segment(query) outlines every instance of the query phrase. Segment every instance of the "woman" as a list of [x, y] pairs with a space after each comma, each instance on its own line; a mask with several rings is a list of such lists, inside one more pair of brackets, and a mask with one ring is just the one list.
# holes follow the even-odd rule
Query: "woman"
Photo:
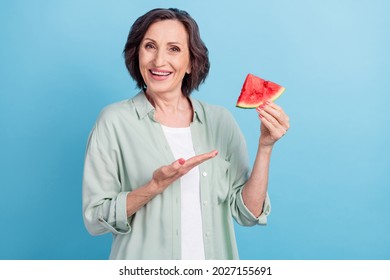
[[265, 224], [270, 207], [267, 191], [268, 171], [273, 144], [289, 129], [288, 117], [278, 105], [270, 103], [258, 109], [261, 126], [261, 133], [256, 160], [250, 174], [245, 141], [239, 128], [229, 112], [223, 108], [209, 105], [194, 99], [189, 95], [205, 80], [209, 70], [208, 51], [200, 37], [197, 24], [186, 12], [175, 9], [155, 9], [137, 19], [130, 31], [124, 51], [126, 65], [141, 91], [133, 98], [109, 106], [102, 111], [90, 135], [86, 154], [83, 184], [83, 210], [86, 227], [91, 234], [96, 235], [109, 232], [114, 233], [110, 259], [238, 259], [232, 217], [241, 225], [250, 226], [257, 224]]

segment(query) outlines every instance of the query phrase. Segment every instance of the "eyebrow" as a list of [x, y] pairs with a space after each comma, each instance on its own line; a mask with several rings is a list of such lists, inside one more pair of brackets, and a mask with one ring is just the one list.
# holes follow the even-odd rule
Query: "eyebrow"
[[[169, 42], [166, 44], [170, 45], [175, 44], [182, 45], [182, 43], [178, 42]], [[156, 43], [156, 41], [150, 38], [147, 37], [143, 39], [145, 40], [143, 41], [147, 40], [151, 41], [155, 43]]]

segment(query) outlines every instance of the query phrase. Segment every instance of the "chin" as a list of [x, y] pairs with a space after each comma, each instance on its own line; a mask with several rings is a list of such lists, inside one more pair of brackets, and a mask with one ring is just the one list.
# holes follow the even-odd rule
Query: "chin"
[[150, 94], [160, 94], [158, 95], [165, 94], [175, 92], [180, 92], [181, 94], [181, 88], [178, 90], [174, 88], [167, 86], [147, 86], [146, 91]]

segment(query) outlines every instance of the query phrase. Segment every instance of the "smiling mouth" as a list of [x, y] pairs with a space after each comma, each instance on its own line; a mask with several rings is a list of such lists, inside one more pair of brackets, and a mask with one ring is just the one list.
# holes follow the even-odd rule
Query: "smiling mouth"
[[168, 71], [163, 71], [149, 70], [152, 75], [163, 77], [169, 76], [169, 75], [173, 73]]

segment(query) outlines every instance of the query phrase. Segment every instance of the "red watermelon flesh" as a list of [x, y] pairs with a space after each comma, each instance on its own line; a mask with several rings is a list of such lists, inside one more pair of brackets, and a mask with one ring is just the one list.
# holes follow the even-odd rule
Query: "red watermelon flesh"
[[285, 88], [273, 82], [265, 80], [252, 74], [248, 74], [243, 85], [239, 98], [238, 98], [236, 106], [240, 108], [256, 108], [262, 104], [267, 101], [273, 101], [277, 99], [284, 92]]

